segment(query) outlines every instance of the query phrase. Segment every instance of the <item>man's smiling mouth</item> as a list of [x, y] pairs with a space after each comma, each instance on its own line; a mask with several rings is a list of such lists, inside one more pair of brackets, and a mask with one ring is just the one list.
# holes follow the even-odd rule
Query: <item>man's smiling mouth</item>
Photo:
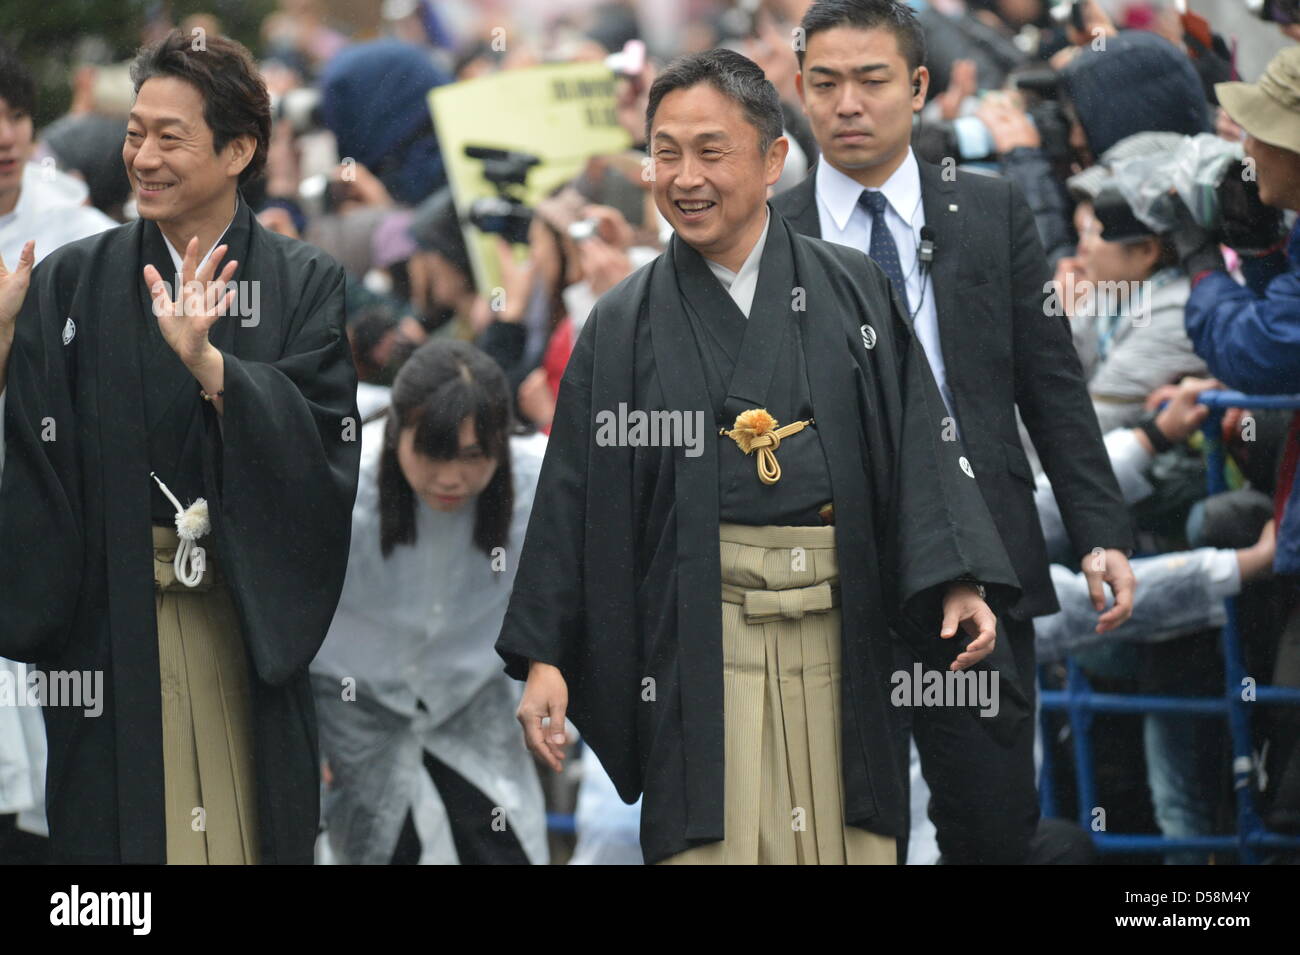
[[702, 215], [717, 204], [710, 200], [677, 200], [673, 203], [683, 215], [690, 217]]

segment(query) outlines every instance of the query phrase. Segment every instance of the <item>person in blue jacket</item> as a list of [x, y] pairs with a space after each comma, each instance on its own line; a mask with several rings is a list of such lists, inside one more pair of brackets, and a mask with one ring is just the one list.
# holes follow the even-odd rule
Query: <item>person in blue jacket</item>
[[[1196, 253], [1187, 261], [1195, 286], [1185, 309], [1186, 329], [1195, 349], [1219, 381], [1248, 394], [1300, 394], [1300, 227], [1282, 235], [1278, 210], [1300, 210], [1300, 45], [1277, 53], [1258, 83], [1223, 82], [1214, 86], [1222, 107], [1245, 132], [1246, 171], [1253, 169], [1258, 187], [1258, 202], [1252, 202], [1244, 189], [1220, 190], [1224, 214], [1223, 241], [1239, 253], [1247, 285], [1239, 285], [1223, 269], [1216, 245]], [[1274, 571], [1279, 574], [1300, 574], [1300, 484], [1294, 480], [1300, 451], [1300, 415], [1298, 411], [1291, 424], [1276, 491], [1275, 508], [1278, 536]]]

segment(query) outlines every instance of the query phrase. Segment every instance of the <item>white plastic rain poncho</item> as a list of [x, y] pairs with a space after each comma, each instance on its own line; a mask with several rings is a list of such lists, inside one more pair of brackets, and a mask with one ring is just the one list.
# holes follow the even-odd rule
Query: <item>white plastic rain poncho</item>
[[399, 545], [386, 560], [380, 550], [377, 473], [386, 422], [383, 417], [362, 428], [362, 458], [348, 569], [340, 603], [324, 645], [312, 665], [322, 756], [329, 763], [335, 782], [327, 792], [322, 813], [335, 860], [348, 864], [384, 864], [390, 861], [409, 810], [420, 841], [422, 865], [459, 862], [444, 805], [422, 763], [424, 750], [452, 769], [499, 807], [531, 863], [548, 862], [544, 802], [537, 773], [514, 715], [521, 687], [506, 676], [494, 647], [513, 582], [545, 445], [542, 437], [509, 439], [516, 498], [508, 545], [495, 561], [473, 545], [474, 507], [470, 501], [453, 513], [436, 512], [416, 499], [417, 535], [413, 546]]

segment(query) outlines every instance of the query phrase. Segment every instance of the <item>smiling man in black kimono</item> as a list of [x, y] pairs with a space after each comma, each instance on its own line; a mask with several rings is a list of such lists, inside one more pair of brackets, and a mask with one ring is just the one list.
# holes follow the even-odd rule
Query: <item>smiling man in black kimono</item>
[[[787, 154], [777, 94], [756, 65], [733, 51], [716, 50], [679, 59], [660, 75], [650, 93], [647, 123], [657, 205], [677, 233], [664, 254], [605, 295], [594, 308], [568, 364], [509, 610], [497, 645], [511, 675], [528, 680], [519, 713], [530, 748], [557, 770], [563, 757], [564, 717], [570, 715], [628, 802], [643, 793], [642, 848], [650, 863], [895, 863], [905, 820], [890, 704], [891, 630], [908, 640], [933, 670], [1002, 667], [991, 609], [1018, 595], [1018, 583], [957, 442], [944, 441], [942, 402], [925, 358], [892, 300], [886, 276], [860, 252], [800, 236], [764, 202]], [[633, 420], [629, 408], [655, 421], [704, 419], [704, 446], [685, 440], [692, 429], [608, 428], [612, 416]], [[999, 714], [986, 722], [992, 733], [1028, 718], [1014, 679], [1002, 680]]]
[[307, 670], [326, 633], [344, 581], [359, 461], [355, 374], [344, 328], [344, 271], [320, 250], [262, 229], [238, 189], [264, 167], [270, 126], [269, 98], [248, 51], [231, 40], [174, 33], [139, 56], [132, 71], [136, 92], [122, 154], [140, 212], [139, 221], [57, 249], [33, 271], [30, 245], [11, 274], [0, 265], [0, 384], [4, 431], [0, 486], [0, 654], [56, 671], [103, 674], [102, 716], [74, 706], [44, 706], [49, 743], [47, 806], [54, 861], [98, 863], [310, 863], [317, 829], [319, 773], [315, 717]]

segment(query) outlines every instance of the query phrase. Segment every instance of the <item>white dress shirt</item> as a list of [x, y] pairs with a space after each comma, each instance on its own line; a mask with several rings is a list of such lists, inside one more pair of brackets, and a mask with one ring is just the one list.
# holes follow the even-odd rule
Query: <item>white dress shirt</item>
[[727, 291], [747, 319], [749, 316], [758, 280], [759, 266], [770, 224], [771, 216], [765, 205], [765, 223], [763, 231], [738, 272], [734, 272], [707, 258], [704, 259], [710, 270]]
[[[885, 218], [898, 251], [900, 266], [904, 276], [909, 307], [914, 310], [913, 329], [922, 345], [948, 411], [960, 433], [946, 376], [940, 342], [933, 284], [928, 271], [922, 277], [918, 255], [925, 220], [918, 163], [909, 146], [907, 157], [880, 189], [887, 199]], [[822, 238], [869, 254], [873, 217], [858, 203], [864, 187], [823, 160], [816, 167], [815, 191]]]

